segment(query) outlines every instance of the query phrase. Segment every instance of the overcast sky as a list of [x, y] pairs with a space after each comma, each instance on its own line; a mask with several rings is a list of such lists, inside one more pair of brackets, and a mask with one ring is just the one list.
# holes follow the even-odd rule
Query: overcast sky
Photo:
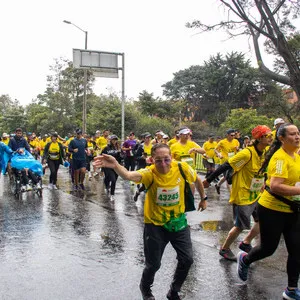
[[[70, 21], [88, 32], [88, 49], [102, 51], [125, 52], [125, 93], [127, 98], [137, 98], [140, 92], [144, 90], [153, 93], [155, 97], [162, 96], [162, 85], [171, 80], [174, 72], [188, 68], [192, 65], [200, 65], [211, 56], [219, 52], [224, 53], [235, 51], [248, 52], [246, 57], [255, 62], [253, 53], [250, 49], [246, 37], [227, 41], [225, 33], [194, 34], [197, 32], [184, 26], [188, 22], [197, 19], [207, 23], [212, 23], [221, 19], [224, 14], [223, 8], [217, 0], [153, 0], [149, 1], [137, 0], [116, 0], [112, 1], [94, 0], [54, 0], [50, 1], [38, 0], [17, 0], [13, 1], [2, 1], [0, 22], [1, 30], [1, 50], [0, 95], [7, 94], [13, 99], [18, 99], [23, 105], [27, 104], [39, 94], [44, 92], [46, 88], [46, 78], [50, 73], [49, 66], [54, 64], [54, 59], [62, 57], [72, 60], [72, 48], [79, 48], [84, 49], [85, 34], [72, 25], [64, 24], [63, 20]], [[121, 95], [121, 79], [113, 79], [97, 78], [95, 83], [94, 90], [96, 94], [114, 91]]]

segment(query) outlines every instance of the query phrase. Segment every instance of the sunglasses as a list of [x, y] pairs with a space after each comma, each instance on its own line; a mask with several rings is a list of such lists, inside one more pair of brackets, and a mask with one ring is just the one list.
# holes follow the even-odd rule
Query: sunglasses
[[154, 159], [154, 162], [158, 164], [162, 164], [164, 161], [165, 164], [169, 164], [171, 161], [171, 159], [169, 158], [165, 158], [163, 159]]

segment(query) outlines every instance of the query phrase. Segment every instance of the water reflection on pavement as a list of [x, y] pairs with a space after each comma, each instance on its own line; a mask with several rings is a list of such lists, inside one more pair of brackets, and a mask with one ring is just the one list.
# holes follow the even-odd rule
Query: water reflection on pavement
[[[144, 264], [142, 239], [143, 229], [143, 195], [136, 203], [131, 199], [135, 188], [119, 178], [116, 191], [116, 201], [111, 202], [104, 192], [102, 178], [97, 177], [87, 182], [87, 191], [74, 193], [66, 169], [59, 170], [59, 190], [51, 191], [45, 188], [41, 199], [29, 192], [22, 195], [22, 200], [15, 199], [8, 190], [8, 177], [1, 176], [0, 205], [0, 299], [141, 299], [138, 286]], [[191, 227], [195, 256], [195, 261], [182, 291], [183, 299], [279, 299], [286, 282], [285, 266], [286, 254], [283, 243], [274, 256], [252, 266], [248, 286], [238, 281], [235, 271], [236, 264], [225, 260], [219, 256], [218, 249], [232, 225], [232, 211], [227, 202], [228, 193], [224, 187], [219, 198], [213, 188], [208, 188], [209, 199], [207, 211], [201, 213], [195, 212], [188, 213], [188, 219]], [[153, 289], [156, 299], [165, 299], [176, 263], [175, 251], [168, 244], [163, 258], [161, 268], [157, 273]], [[233, 251], [237, 252], [237, 243], [234, 244]], [[47, 176], [45, 176], [45, 185], [47, 185]]]

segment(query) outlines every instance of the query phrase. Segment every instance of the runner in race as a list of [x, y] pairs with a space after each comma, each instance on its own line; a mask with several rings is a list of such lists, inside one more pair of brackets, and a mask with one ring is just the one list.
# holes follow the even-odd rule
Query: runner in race
[[[122, 178], [139, 183], [143, 183], [148, 189], [146, 196], [144, 207], [144, 243], [145, 265], [140, 284], [140, 289], [144, 300], [154, 300], [155, 298], [151, 290], [156, 272], [159, 270], [163, 253], [166, 246], [170, 241], [177, 254], [177, 258], [178, 262], [170, 289], [167, 294], [167, 299], [180, 299], [179, 293], [193, 262], [193, 252], [189, 226], [188, 227], [185, 213], [184, 194], [184, 187], [185, 183], [179, 169], [178, 162], [172, 160], [170, 149], [166, 144], [154, 144], [151, 150], [151, 158], [154, 164], [148, 168], [135, 171], [129, 171], [118, 163], [114, 157], [107, 155], [96, 157], [94, 164], [97, 167], [113, 168]], [[201, 198], [198, 206], [198, 210], [204, 210], [206, 207], [206, 197], [201, 180], [199, 179], [195, 170], [190, 167], [187, 163], [181, 162], [182, 168], [188, 182], [194, 183]]]
[[287, 275], [288, 279], [287, 286], [283, 293], [283, 299], [300, 299], [300, 291], [298, 287], [300, 268], [300, 241], [299, 237], [300, 227], [300, 207], [299, 203], [300, 199], [300, 156], [296, 153], [300, 145], [300, 136], [298, 128], [292, 124], [282, 124], [277, 131], [276, 138], [270, 149], [263, 167], [267, 167], [267, 179], [265, 189], [258, 201], [258, 216], [260, 228], [260, 244], [253, 248], [249, 253], [241, 252], [238, 255], [238, 275], [241, 280], [246, 281], [248, 277], [249, 266], [254, 262], [265, 258], [272, 255], [278, 247], [282, 234], [283, 235], [288, 254], [287, 265]]

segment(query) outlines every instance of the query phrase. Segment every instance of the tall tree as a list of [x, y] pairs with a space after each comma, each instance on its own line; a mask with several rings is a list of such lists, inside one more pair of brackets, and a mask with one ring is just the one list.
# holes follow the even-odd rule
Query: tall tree
[[[220, 29], [224, 29], [231, 37], [239, 35], [250, 35], [252, 38], [258, 65], [260, 70], [270, 78], [280, 83], [291, 86], [295, 91], [300, 100], [300, 74], [299, 63], [287, 41], [286, 37], [288, 33], [295, 30], [295, 26], [292, 24], [291, 20], [299, 17], [300, 7], [300, 0], [295, 0], [291, 1], [285, 0], [233, 0], [229, 1], [221, 0], [220, 1], [228, 11], [225, 19], [216, 24], [207, 25], [198, 20], [191, 23], [187, 23], [187, 27], [192, 28], [199, 28], [202, 32]], [[272, 44], [285, 63], [289, 71], [289, 75], [285, 75], [269, 69], [265, 64], [262, 57], [259, 41], [260, 36], [264, 36], [266, 40]]]

